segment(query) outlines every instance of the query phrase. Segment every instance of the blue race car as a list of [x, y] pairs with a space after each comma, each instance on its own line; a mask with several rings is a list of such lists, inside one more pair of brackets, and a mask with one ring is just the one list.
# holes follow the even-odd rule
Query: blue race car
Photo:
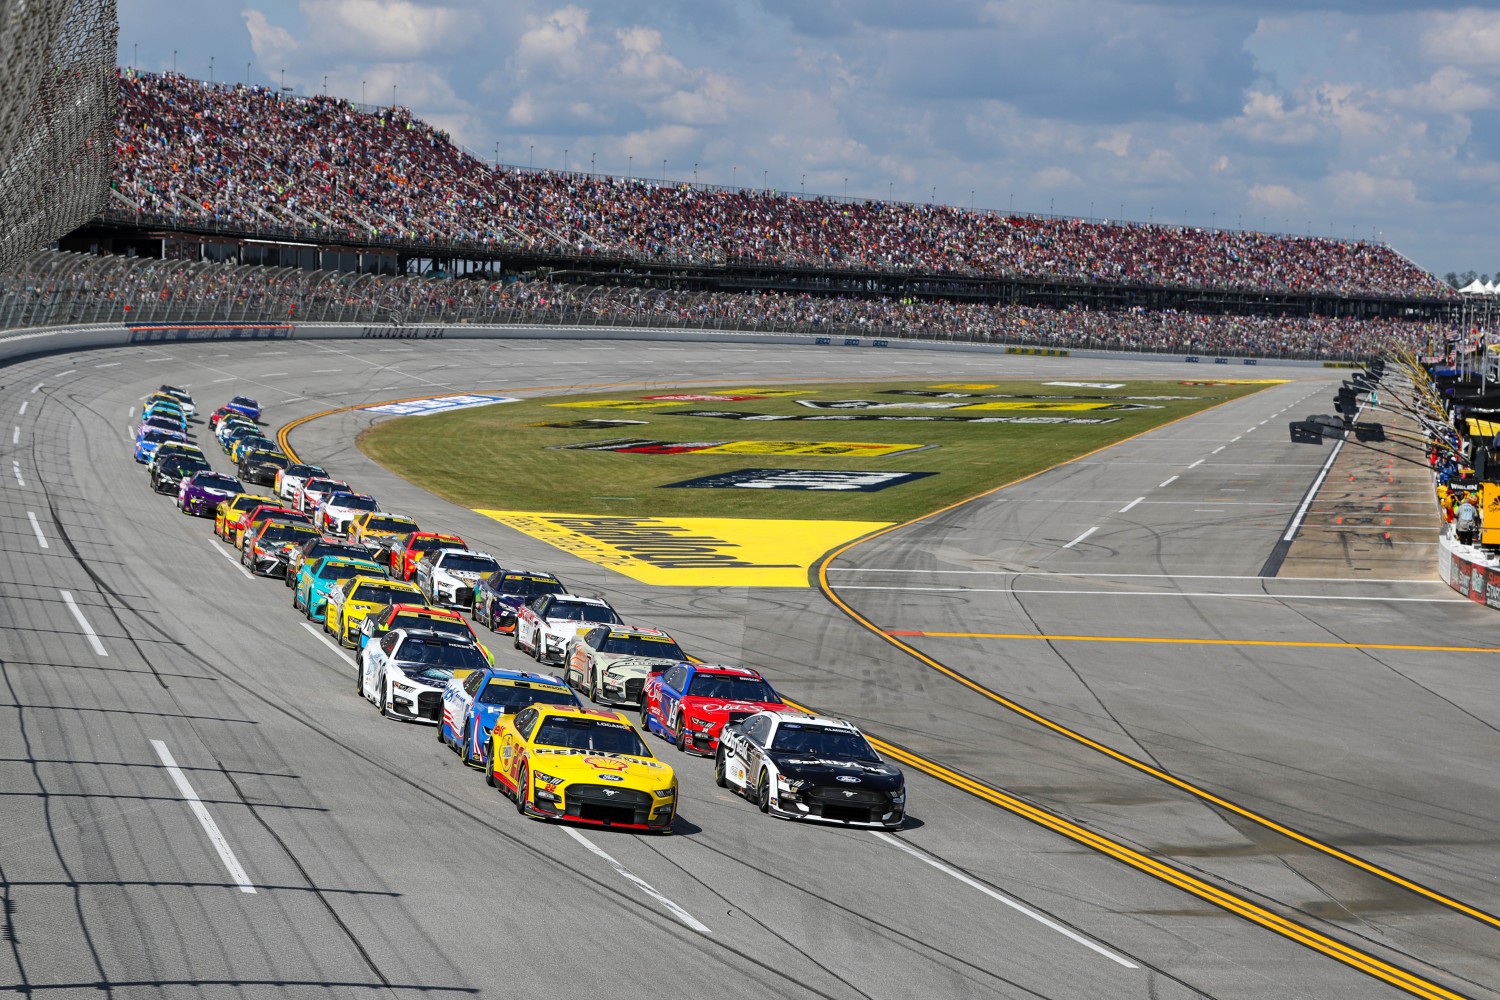
[[228, 400], [227, 407], [248, 417], [252, 420], [259, 421], [261, 414], [261, 408], [259, 403], [251, 397], [237, 396]]
[[145, 464], [149, 462], [160, 445], [169, 442], [185, 443], [187, 439], [185, 434], [175, 431], [153, 428], [145, 428], [137, 432], [134, 448], [134, 456], [137, 463]]
[[297, 574], [292, 607], [302, 610], [310, 620], [318, 621], [324, 617], [329, 591], [339, 580], [359, 576], [384, 577], [386, 570], [368, 559], [355, 559], [344, 556], [329, 555], [313, 560], [304, 560]]
[[502, 714], [513, 714], [534, 703], [581, 707], [574, 693], [555, 676], [532, 672], [491, 667], [457, 674], [447, 684], [443, 693], [443, 709], [438, 731], [439, 739], [459, 754], [467, 765], [478, 768], [484, 764], [484, 745]]

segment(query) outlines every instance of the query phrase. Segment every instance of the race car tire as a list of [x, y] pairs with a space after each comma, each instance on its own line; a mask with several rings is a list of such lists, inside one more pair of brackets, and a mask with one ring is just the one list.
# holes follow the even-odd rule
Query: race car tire
[[761, 812], [769, 814], [770, 810], [770, 788], [768, 771], [762, 770], [757, 787], [757, 795], [756, 802]]
[[291, 599], [291, 603], [294, 610], [302, 610], [300, 604], [298, 591], [295, 588]]
[[498, 623], [493, 608], [490, 608], [487, 618], [488, 629], [493, 633], [498, 632]]
[[601, 690], [598, 683], [597, 671], [591, 667], [589, 675], [589, 691], [588, 693], [590, 700], [596, 704], [604, 704]]
[[355, 673], [355, 692], [359, 697], [364, 697], [363, 676], [363, 664], [357, 661]]
[[727, 765], [725, 752], [722, 743], [716, 755], [714, 769], [714, 781], [717, 786], [721, 788], [725, 788], [730, 787], [727, 778]]
[[649, 707], [647, 699], [643, 691], [639, 705], [639, 709], [640, 725], [648, 735], [651, 731], [651, 725]]
[[494, 777], [493, 767], [491, 762], [492, 756], [492, 742], [487, 742], [482, 754], [482, 758], [485, 771], [486, 781], [487, 785], [492, 788], [498, 787]]
[[378, 707], [382, 716], [386, 718], [393, 718], [395, 717], [389, 709], [389, 685], [388, 681], [383, 681], [380, 690], [380, 699]]
[[515, 649], [520, 650], [524, 648], [521, 642], [519, 628], [518, 624], [513, 633], [513, 645]]
[[528, 790], [529, 780], [529, 769], [524, 765], [518, 777], [514, 799], [517, 811], [521, 816], [526, 816], [525, 805], [526, 800], [529, 796]]
[[685, 722], [679, 717], [673, 738], [673, 742], [678, 752], [685, 753], [687, 749], [687, 735]]

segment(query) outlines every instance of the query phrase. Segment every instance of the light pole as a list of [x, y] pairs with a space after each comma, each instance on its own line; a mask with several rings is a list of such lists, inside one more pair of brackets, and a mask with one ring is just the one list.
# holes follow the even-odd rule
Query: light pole
[[565, 162], [564, 171], [567, 172], [569, 163], [569, 149], [565, 147]]
[[246, 69], [246, 73], [245, 80], [247, 87], [250, 85], [250, 78], [252, 63], [247, 60]]
[[595, 160], [596, 154], [593, 152], [591, 152], [590, 163], [590, 173], [591, 175], [595, 173]]
[[662, 181], [665, 185], [667, 177], [667, 162], [666, 158], [663, 158], [662, 163]]
[[214, 83], [214, 57], [210, 55], [209, 62], [209, 83]]
[[530, 170], [534, 169], [534, 144], [530, 144], [529, 149], [528, 169]]
[[178, 50], [174, 49], [173, 52], [173, 74], [176, 75], [177, 69], [177, 60]]
[[363, 80], [362, 81], [361, 85], [362, 89], [361, 105], [367, 105], [367, 81]]
[[328, 87], [328, 76], [325, 74], [323, 77], [323, 96], [327, 97]]
[[133, 43], [133, 49], [132, 68], [138, 66], [138, 43]]
[[628, 160], [627, 177], [633, 177], [633, 154], [628, 156]]
[[495, 148], [494, 161], [495, 169], [498, 170], [499, 150], [499, 143], [498, 139], [495, 143]]
[[392, 85], [392, 107], [394, 110], [397, 106], [397, 86], [394, 82]]
[[278, 97], [280, 93], [285, 91], [285, 71], [284, 68], [280, 70], [280, 81]]
[[694, 185], [696, 186], [698, 182], [698, 169], [699, 165], [697, 161], [695, 161], [693, 167], [693, 173]]
[[737, 165], [732, 167], [732, 187], [737, 185]]
[[763, 189], [768, 189], [768, 170], [763, 170]]
[[843, 197], [847, 200], [848, 179], [846, 175], [843, 179]]

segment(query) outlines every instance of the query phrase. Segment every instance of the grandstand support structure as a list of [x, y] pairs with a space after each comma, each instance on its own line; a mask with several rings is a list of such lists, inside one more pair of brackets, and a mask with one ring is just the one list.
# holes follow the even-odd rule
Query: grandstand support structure
[[115, 160], [114, 130], [119, 96], [115, 64], [118, 29], [116, 0], [12, 0], [0, 4], [0, 271], [10, 267], [98, 214], [106, 203]]

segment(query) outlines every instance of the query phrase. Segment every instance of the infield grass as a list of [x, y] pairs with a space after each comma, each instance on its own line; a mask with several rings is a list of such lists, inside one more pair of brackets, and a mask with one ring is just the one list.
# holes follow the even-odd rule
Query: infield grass
[[[535, 397], [517, 402], [382, 421], [361, 434], [358, 445], [375, 461], [441, 497], [470, 508], [606, 515], [903, 521], [1271, 384], [1188, 384], [1178, 381], [1125, 381], [1117, 388], [1064, 386], [1035, 381], [998, 380], [981, 383], [939, 379], [935, 381], [761, 387], [778, 395], [746, 400], [646, 400], [668, 391], [618, 390], [580, 395]], [[749, 468], [935, 473], [874, 493], [729, 488], [665, 488], [668, 484]], [[923, 449], [884, 457], [768, 454], [640, 454], [579, 450], [567, 446], [629, 439], [677, 442], [850, 442], [912, 445]], [[800, 420], [766, 421], [683, 415], [692, 410], [798, 417], [834, 415], [1036, 417], [1112, 420], [1107, 423], [995, 423], [887, 420]], [[751, 395], [755, 386], [669, 390], [672, 395]], [[815, 409], [802, 403], [854, 400], [886, 404], [878, 409]], [[545, 426], [592, 419], [643, 422], [598, 428]], [[1008, 409], [1015, 406], [1132, 406], [1138, 409]], [[963, 399], [903, 394], [912, 391], [973, 393]], [[648, 403], [643, 409], [600, 405], [604, 400]], [[925, 408], [913, 404], [955, 404], [951, 409]], [[1006, 409], [958, 409], [980, 405]]]

